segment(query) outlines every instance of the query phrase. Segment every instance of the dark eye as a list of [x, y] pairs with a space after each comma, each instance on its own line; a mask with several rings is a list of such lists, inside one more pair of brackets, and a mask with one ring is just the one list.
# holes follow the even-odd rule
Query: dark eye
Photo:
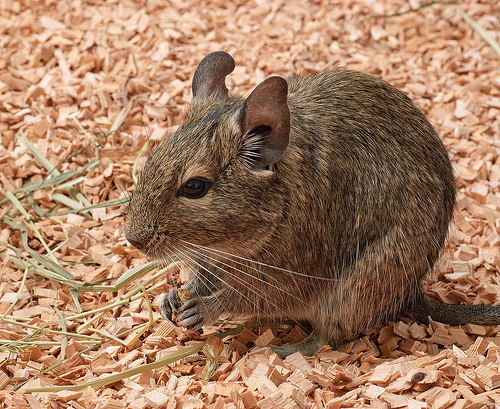
[[202, 178], [192, 178], [185, 183], [181, 188], [179, 192], [179, 196], [184, 196], [191, 199], [195, 199], [203, 197], [208, 191], [212, 184], [212, 182]]

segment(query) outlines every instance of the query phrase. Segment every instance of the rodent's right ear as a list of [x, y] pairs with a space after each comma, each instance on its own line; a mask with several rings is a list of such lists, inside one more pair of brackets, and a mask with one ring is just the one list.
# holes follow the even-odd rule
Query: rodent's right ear
[[222, 51], [216, 51], [209, 54], [202, 59], [198, 65], [195, 71], [192, 84], [193, 98], [201, 99], [205, 99], [211, 96], [215, 96], [224, 97], [228, 95], [228, 90], [225, 84], [225, 78], [235, 69], [235, 62], [232, 56], [226, 52]]

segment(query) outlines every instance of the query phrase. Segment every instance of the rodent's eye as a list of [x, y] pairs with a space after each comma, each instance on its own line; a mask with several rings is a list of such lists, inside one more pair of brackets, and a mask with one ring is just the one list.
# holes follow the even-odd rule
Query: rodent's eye
[[197, 199], [203, 197], [207, 193], [212, 184], [213, 183], [203, 178], [192, 178], [185, 183], [180, 189], [178, 193], [179, 196], [183, 196], [192, 199]]

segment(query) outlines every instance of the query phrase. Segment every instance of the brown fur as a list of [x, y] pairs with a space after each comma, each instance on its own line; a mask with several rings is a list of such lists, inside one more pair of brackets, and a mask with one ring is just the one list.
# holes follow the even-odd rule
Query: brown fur
[[[226, 96], [219, 75], [216, 80], [220, 90], [193, 100], [192, 107], [179, 130], [165, 138], [148, 159], [130, 203], [126, 225], [126, 237], [149, 256], [166, 259], [176, 255], [192, 266], [193, 278], [187, 286], [194, 298], [181, 307], [172, 293], [162, 303], [163, 313], [170, 318], [171, 308], [180, 308], [180, 323], [195, 329], [216, 319], [221, 312], [246, 313], [278, 319], [290, 319], [307, 322], [312, 328], [312, 334], [301, 343], [275, 349], [283, 356], [298, 350], [310, 355], [323, 344], [337, 345], [375, 324], [409, 311], [424, 321], [434, 304], [422, 299], [420, 281], [433, 266], [445, 241], [455, 202], [455, 185], [451, 164], [444, 146], [425, 117], [404, 94], [384, 81], [358, 72], [334, 69], [305, 77], [288, 79], [289, 135], [285, 146], [282, 132], [275, 147], [273, 133], [259, 141], [281, 157], [271, 163], [261, 160], [259, 169], [249, 158], [262, 145], [253, 146], [244, 125], [247, 105], [268, 126], [269, 109], [286, 119], [287, 110], [277, 102], [282, 99], [281, 83], [269, 81], [265, 92], [254, 91], [259, 107], [250, 99]], [[189, 199], [178, 195], [181, 184], [194, 175], [204, 177], [213, 182], [207, 194], [199, 199]], [[205, 62], [203, 77], [210, 81], [210, 69]]]

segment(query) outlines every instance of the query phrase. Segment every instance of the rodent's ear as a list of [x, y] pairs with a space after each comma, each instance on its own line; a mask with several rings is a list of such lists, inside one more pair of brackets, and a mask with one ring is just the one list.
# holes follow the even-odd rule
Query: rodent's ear
[[202, 59], [196, 69], [193, 78], [192, 86], [193, 98], [201, 99], [205, 99], [213, 95], [224, 97], [228, 95], [228, 90], [225, 84], [225, 78], [235, 69], [235, 62], [232, 56], [226, 52], [222, 51], [217, 51], [209, 54]]
[[253, 169], [263, 169], [279, 160], [287, 149], [290, 129], [290, 114], [287, 102], [288, 92], [288, 84], [284, 78], [277, 76], [273, 76], [260, 83], [245, 101], [241, 113], [240, 119], [244, 137], [242, 151], [242, 155]]

